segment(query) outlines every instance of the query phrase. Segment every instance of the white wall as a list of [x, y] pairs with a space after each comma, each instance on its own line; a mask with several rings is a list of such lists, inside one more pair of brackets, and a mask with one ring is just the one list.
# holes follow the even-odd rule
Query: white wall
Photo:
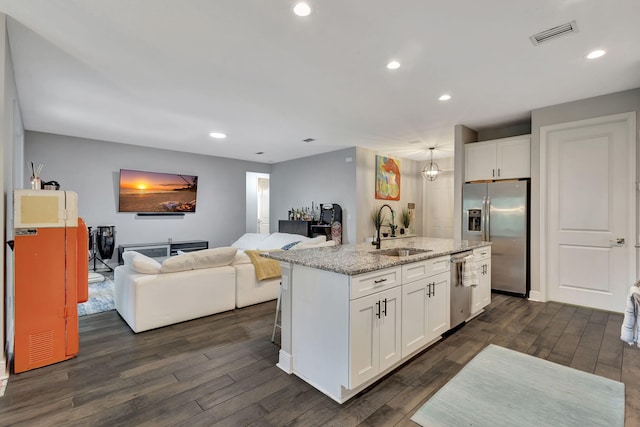
[[[400, 225], [399, 215], [403, 208], [407, 208], [408, 203], [416, 203], [415, 219], [411, 226], [414, 232], [423, 236], [423, 201], [424, 179], [420, 173], [423, 165], [416, 161], [398, 158], [400, 161], [401, 177], [400, 200], [396, 201], [379, 200], [375, 199], [375, 187], [376, 171], [375, 158], [376, 154], [387, 155], [359, 147], [357, 147], [357, 167], [356, 190], [357, 204], [357, 229], [356, 242], [360, 243], [373, 236], [375, 229], [370, 219], [372, 210], [380, 208], [385, 203], [390, 205], [396, 213], [395, 224]], [[392, 219], [385, 208], [384, 212], [388, 220]]]
[[0, 97], [2, 101], [0, 113], [0, 129], [2, 129], [2, 141], [0, 145], [0, 162], [3, 168], [0, 178], [0, 187], [3, 191], [3, 196], [0, 202], [0, 209], [3, 225], [0, 229], [2, 240], [0, 247], [0, 258], [5, 261], [0, 263], [0, 276], [3, 281], [4, 292], [0, 292], [0, 341], [4, 344], [0, 356], [0, 378], [8, 377], [8, 361], [13, 355], [14, 315], [13, 298], [14, 294], [13, 265], [13, 252], [7, 249], [5, 242], [13, 239], [13, 190], [16, 176], [20, 176], [24, 162], [23, 145], [23, 128], [13, 70], [13, 65], [8, 43], [6, 28], [6, 15], [0, 13], [0, 59], [2, 63], [0, 70], [2, 77], [0, 81]]
[[[79, 212], [89, 226], [116, 225], [116, 244], [164, 242], [170, 237], [175, 241], [198, 239], [209, 241], [210, 246], [227, 246], [245, 232], [246, 192], [246, 171], [266, 173], [270, 172], [270, 165], [224, 158], [148, 148], [123, 144], [28, 131], [26, 135], [25, 157], [27, 161], [45, 164], [42, 174], [44, 180], [57, 180], [64, 189], [78, 192]], [[194, 175], [198, 176], [197, 208], [195, 213], [179, 217], [138, 217], [133, 213], [118, 213], [118, 188], [119, 172], [120, 168]], [[112, 261], [118, 261], [115, 253]], [[25, 184], [28, 178], [25, 174]]]
[[270, 228], [272, 232], [278, 231], [278, 220], [287, 219], [288, 211], [293, 208], [311, 207], [312, 201], [316, 203], [337, 203], [342, 207], [343, 231], [343, 243], [354, 243], [356, 238], [356, 197], [355, 193], [356, 159], [356, 148], [349, 148], [341, 150], [279, 163], [273, 165], [270, 177]]
[[425, 191], [424, 192], [424, 231], [423, 235], [427, 237], [448, 238], [452, 239], [454, 234], [454, 204], [454, 157], [448, 158], [437, 159], [436, 163], [443, 172], [433, 181], [424, 180]]

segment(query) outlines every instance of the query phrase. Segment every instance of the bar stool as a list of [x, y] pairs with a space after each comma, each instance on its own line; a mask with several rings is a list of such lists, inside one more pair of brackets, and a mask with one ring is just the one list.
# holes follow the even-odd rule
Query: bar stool
[[275, 338], [276, 328], [280, 328], [281, 330], [281, 323], [278, 323], [278, 319], [281, 309], [282, 284], [282, 282], [281, 281], [280, 283], [279, 292], [277, 300], [277, 303], [275, 316], [273, 330], [271, 340], [271, 342], [275, 342]]

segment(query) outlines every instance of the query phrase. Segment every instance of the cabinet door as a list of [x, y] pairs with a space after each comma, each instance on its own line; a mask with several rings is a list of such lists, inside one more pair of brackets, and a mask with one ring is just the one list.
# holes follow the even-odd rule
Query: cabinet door
[[530, 137], [502, 141], [496, 144], [497, 166], [497, 174], [496, 179], [502, 179], [525, 178], [530, 177]]
[[485, 307], [491, 303], [491, 258], [488, 258], [481, 262], [480, 266], [479, 283], [479, 293], [481, 304], [481, 308]]
[[475, 249], [474, 249], [473, 254], [476, 258], [476, 262], [478, 267], [479, 281], [479, 285], [473, 289], [472, 298], [472, 314], [473, 314], [490, 304], [491, 300], [491, 246]]
[[401, 317], [402, 311], [401, 307], [402, 295], [401, 287], [396, 287], [380, 293], [379, 297], [381, 306], [381, 314], [379, 319], [377, 319], [379, 332], [379, 368], [382, 372], [400, 360], [402, 347], [401, 340]]
[[479, 285], [472, 287], [471, 292], [471, 315], [478, 313], [484, 307], [483, 302], [483, 296], [481, 290], [482, 284], [483, 286], [481, 273], [482, 269], [481, 264], [483, 263], [478, 263]]
[[496, 178], [496, 144], [493, 142], [484, 142], [480, 143], [471, 143], [465, 145], [465, 181], [488, 180]]
[[427, 311], [428, 289], [428, 280], [425, 278], [402, 286], [402, 357], [404, 358], [423, 346], [427, 343]]
[[436, 275], [426, 279], [431, 284], [431, 295], [428, 299], [427, 316], [427, 326], [428, 330], [427, 341], [431, 341], [450, 329], [450, 276], [448, 272]]
[[350, 367], [349, 386], [352, 389], [372, 378], [379, 373], [379, 332], [377, 322], [381, 309], [379, 302], [379, 294], [375, 294], [350, 301]]

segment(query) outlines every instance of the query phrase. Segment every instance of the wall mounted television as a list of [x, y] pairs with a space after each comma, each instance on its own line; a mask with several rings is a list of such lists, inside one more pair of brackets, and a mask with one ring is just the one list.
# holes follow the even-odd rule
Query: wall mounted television
[[156, 214], [169, 213], [192, 213], [196, 211], [196, 202], [198, 177], [191, 175], [152, 172], [135, 170], [121, 169], [119, 180], [119, 212], [128, 212]]

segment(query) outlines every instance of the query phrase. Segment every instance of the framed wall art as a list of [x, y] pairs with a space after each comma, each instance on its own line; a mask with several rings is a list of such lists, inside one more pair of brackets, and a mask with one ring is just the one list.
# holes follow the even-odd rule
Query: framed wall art
[[400, 201], [400, 186], [401, 180], [400, 165], [400, 161], [389, 157], [376, 155], [375, 199]]

